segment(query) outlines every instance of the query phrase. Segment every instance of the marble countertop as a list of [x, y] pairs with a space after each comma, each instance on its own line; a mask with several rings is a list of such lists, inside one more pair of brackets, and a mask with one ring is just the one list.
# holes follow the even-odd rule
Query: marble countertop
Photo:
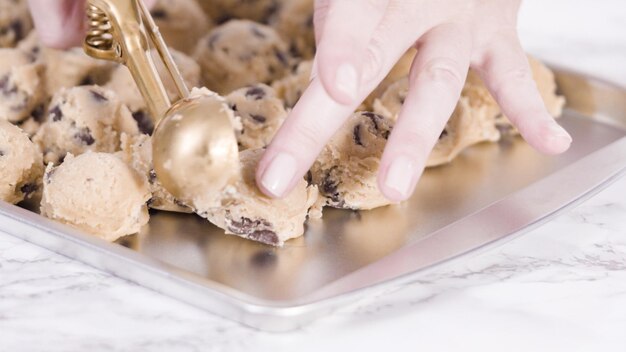
[[[0, 351], [208, 351], [357, 350], [361, 351], [400, 350], [423, 350], [592, 351], [626, 351], [626, 181], [625, 177], [576, 208], [503, 246], [469, 257], [439, 269], [418, 280], [357, 302], [297, 331], [286, 334], [263, 333], [246, 328], [7, 235], [0, 233]], [[520, 21], [522, 39], [528, 51], [547, 61], [608, 79], [626, 86], [626, 4], [621, 0], [525, 0]]]

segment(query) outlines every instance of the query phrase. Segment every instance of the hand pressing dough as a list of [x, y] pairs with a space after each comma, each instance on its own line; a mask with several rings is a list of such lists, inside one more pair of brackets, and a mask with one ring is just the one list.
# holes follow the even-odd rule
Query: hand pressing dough
[[200, 41], [196, 49], [194, 57], [201, 67], [203, 82], [206, 87], [220, 94], [226, 94], [234, 90], [251, 84], [262, 83], [268, 83], [281, 77], [289, 71], [291, 64], [291, 59], [287, 51], [287, 46], [273, 28], [246, 20], [232, 20], [214, 29]]
[[157, 0], [151, 9], [150, 12], [164, 39], [167, 45], [187, 54], [191, 54], [195, 48], [200, 38], [206, 34], [213, 25], [212, 21], [208, 18], [199, 5], [195, 0]]
[[284, 2], [279, 11], [274, 26], [282, 36], [288, 43], [290, 52], [295, 56], [307, 59], [312, 59], [315, 53], [316, 44], [315, 39], [313, 18], [314, 14], [314, 0], [289, 0]]
[[[482, 142], [494, 142], [499, 140], [500, 134], [496, 128], [495, 116], [489, 105], [480, 105], [472, 107], [468, 97], [461, 98], [427, 161], [426, 166], [430, 167], [448, 163], [462, 151], [469, 146]], [[390, 85], [383, 95], [374, 102], [375, 111], [390, 118], [395, 121], [397, 119], [408, 92], [409, 84], [408, 78], [406, 77]]]
[[257, 84], [239, 89], [229, 94], [226, 99], [230, 107], [240, 119], [242, 124], [242, 130], [238, 131], [236, 136], [239, 144], [240, 150], [264, 148], [268, 145], [286, 118], [287, 114], [282, 101], [276, 97], [273, 89], [267, 85], [261, 84]]
[[[119, 98], [130, 110], [134, 119], [136, 120], [141, 133], [152, 135], [154, 127], [154, 119], [148, 111], [147, 105], [127, 67], [123, 65], [119, 65], [111, 72], [111, 77], [105, 87], [117, 93]], [[192, 58], [183, 53], [173, 49], [169, 49], [172, 57], [181, 74], [183, 80], [189, 89], [200, 86], [200, 67]], [[155, 59], [156, 67], [159, 74], [162, 78], [169, 98], [173, 101], [179, 96], [174, 83], [167, 73], [163, 64], [159, 61]], [[158, 54], [152, 52], [154, 58]]]
[[294, 1], [292, 0], [209, 0], [197, 0], [207, 15], [218, 23], [223, 23], [234, 18], [247, 19], [259, 22], [265, 22], [274, 15], [282, 2]]
[[394, 123], [390, 118], [370, 112], [355, 112], [346, 122], [325, 147], [311, 169], [309, 176], [313, 184], [317, 185], [321, 194], [326, 198], [326, 204], [331, 207], [347, 209], [371, 209], [387, 205], [392, 203], [379, 191], [377, 184], [377, 177], [380, 159]]
[[52, 99], [47, 118], [33, 139], [41, 147], [46, 163], [59, 163], [67, 153], [78, 155], [88, 151], [107, 152], [111, 153], [119, 150], [121, 133], [138, 134], [137, 124], [133, 119], [128, 109], [119, 100], [114, 92], [97, 86], [81, 86], [60, 90]]
[[318, 192], [316, 187], [308, 184], [304, 179], [299, 182], [291, 193], [282, 199], [274, 199], [266, 196], [257, 188], [255, 178], [255, 170], [264, 150], [258, 149], [256, 150], [247, 150], [240, 153], [240, 157], [242, 172], [242, 178], [232, 186], [228, 186], [219, 197], [219, 204], [206, 206], [200, 203], [193, 204], [197, 213], [219, 227], [225, 230], [227, 234], [232, 234], [263, 243], [276, 246], [281, 246], [289, 239], [301, 236], [304, 232], [304, 224], [311, 208], [316, 206], [318, 199]]
[[8, 48], [15, 47], [19, 41], [23, 39], [28, 34], [32, 28], [32, 22], [26, 0], [2, 0], [0, 3], [0, 48]]
[[34, 110], [41, 107], [44, 103], [46, 96], [43, 83], [44, 67], [40, 64], [36, 63], [30, 55], [18, 49], [12, 48], [0, 48], [0, 119], [7, 120], [11, 122], [17, 123], [28, 118]]
[[150, 220], [146, 204], [151, 195], [146, 180], [116, 155], [104, 153], [87, 153], [76, 157], [68, 155], [63, 163], [56, 168], [49, 164], [43, 181], [43, 195], [40, 208], [41, 214], [49, 218], [75, 227], [108, 241], [114, 241], [123, 236], [136, 233]]
[[41, 153], [34, 143], [32, 143], [27, 135], [19, 128], [4, 120], [0, 120], [0, 199], [7, 202], [15, 204], [27, 198], [34, 193], [40, 188], [44, 167]]
[[291, 73], [280, 79], [273, 82], [272, 87], [276, 92], [277, 96], [284, 101], [285, 106], [289, 108], [293, 108], [309, 85], [311, 80], [312, 62], [313, 61], [309, 60], [300, 62], [297, 66]]
[[187, 213], [193, 213], [192, 209], [184, 204], [167, 191], [158, 180], [152, 164], [152, 148], [151, 137], [145, 134], [133, 135], [122, 134], [121, 142], [121, 151], [122, 159], [136, 170], [145, 178], [149, 185], [151, 197], [147, 204], [149, 208], [167, 211]]

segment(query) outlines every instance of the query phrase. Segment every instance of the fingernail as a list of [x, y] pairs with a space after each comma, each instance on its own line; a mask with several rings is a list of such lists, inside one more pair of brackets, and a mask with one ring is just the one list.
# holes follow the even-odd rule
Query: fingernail
[[566, 140], [570, 143], [572, 142], [572, 138], [567, 131], [558, 124], [559, 123], [553, 122], [555, 123], [550, 124], [549, 128], [550, 136], [551, 139]]
[[336, 74], [335, 79], [335, 83], [338, 89], [353, 101], [357, 99], [359, 80], [357, 71], [353, 65], [346, 63], [339, 65]]
[[274, 157], [263, 174], [261, 182], [266, 191], [277, 197], [282, 197], [297, 171], [297, 163], [295, 158], [289, 153], [281, 152]]
[[404, 199], [409, 198], [412, 187], [412, 183], [415, 170], [415, 164], [412, 159], [405, 156], [399, 156], [391, 163], [386, 176], [385, 185], [387, 188], [396, 192]]

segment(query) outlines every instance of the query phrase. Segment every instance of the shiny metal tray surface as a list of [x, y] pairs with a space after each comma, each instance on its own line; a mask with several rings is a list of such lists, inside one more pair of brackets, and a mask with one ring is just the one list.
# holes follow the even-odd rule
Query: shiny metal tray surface
[[412, 279], [437, 265], [523, 232], [599, 190], [623, 174], [626, 167], [626, 92], [618, 87], [573, 73], [557, 70], [558, 87], [568, 100], [567, 110], [560, 121], [573, 134], [574, 142], [570, 151], [559, 157], [540, 156], [519, 138], [472, 147], [449, 165], [427, 170], [411, 200], [401, 205], [359, 212], [326, 209], [323, 221], [309, 223], [305, 237], [287, 242], [284, 248], [274, 248], [229, 236], [199, 217], [188, 215], [154, 212], [149, 223], [140, 234], [124, 238], [117, 244], [111, 244], [52, 221], [19, 207], [0, 202], [0, 230], [233, 320], [267, 331], [284, 331], [296, 328], [362, 295], [401, 280]]

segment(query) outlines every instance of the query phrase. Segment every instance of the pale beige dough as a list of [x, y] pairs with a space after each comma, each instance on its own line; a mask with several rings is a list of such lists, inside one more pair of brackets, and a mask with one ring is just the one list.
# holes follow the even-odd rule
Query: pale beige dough
[[273, 82], [272, 86], [279, 98], [283, 100], [286, 107], [293, 108], [309, 85], [311, 80], [312, 60], [307, 60], [299, 63], [292, 72], [288, 74], [284, 77]]
[[291, 58], [287, 51], [287, 46], [273, 28], [246, 20], [232, 20], [214, 29], [200, 41], [193, 57], [201, 66], [203, 83], [206, 87], [220, 94], [225, 95], [236, 89], [255, 83], [268, 83], [279, 78], [288, 73], [291, 66]]
[[137, 124], [126, 107], [119, 100], [114, 92], [97, 86], [80, 86], [67, 89], [62, 89], [53, 97], [49, 107], [47, 118], [33, 138], [43, 151], [46, 162], [57, 163], [63, 159], [67, 153], [78, 155], [87, 151], [108, 152], [115, 152], [119, 150], [121, 133], [138, 134]]
[[314, 185], [318, 186], [320, 194], [326, 197], [326, 204], [332, 207], [348, 209], [371, 209], [387, 205], [391, 203], [379, 190], [377, 184], [377, 176], [380, 160], [389, 135], [393, 126], [393, 122], [390, 118], [370, 112], [355, 112], [346, 122], [325, 147], [311, 169], [309, 176]]
[[315, 39], [313, 22], [314, 8], [314, 0], [286, 0], [281, 6], [274, 24], [275, 27], [284, 39], [288, 42], [290, 51], [294, 56], [301, 57], [305, 59], [312, 59], [315, 53]]
[[[123, 65], [118, 65], [112, 72], [109, 80], [105, 87], [117, 93], [119, 98], [130, 110], [142, 133], [151, 134], [154, 128], [154, 119], [150, 114], [148, 110], [147, 105], [127, 67]], [[170, 52], [175, 63], [178, 68], [183, 80], [189, 89], [200, 86], [200, 67], [192, 58], [181, 52], [170, 48]], [[162, 79], [170, 100], [175, 101], [178, 97], [178, 93], [175, 85], [167, 73], [163, 64], [159, 61], [155, 59], [156, 67], [159, 74]], [[153, 57], [156, 57], [156, 53], [152, 51]]]
[[241, 88], [229, 94], [226, 99], [230, 107], [240, 119], [242, 124], [242, 129], [237, 132], [237, 138], [240, 150], [264, 148], [268, 145], [287, 116], [282, 100], [277, 98], [272, 88], [263, 84], [259, 84]]
[[293, 0], [197, 0], [207, 14], [218, 23], [222, 23], [235, 18], [247, 19], [259, 22], [266, 22], [275, 14], [281, 3], [292, 1]]
[[142, 175], [148, 182], [151, 194], [151, 197], [147, 204], [151, 208], [160, 210], [176, 212], [191, 213], [192, 209], [181, 202], [165, 189], [156, 177], [152, 162], [152, 146], [151, 137], [145, 134], [133, 135], [122, 134], [121, 153], [122, 159], [130, 165]]
[[267, 197], [257, 188], [255, 180], [255, 170], [264, 150], [259, 149], [255, 150], [247, 150], [240, 153], [242, 177], [239, 181], [225, 189], [220, 196], [220, 201], [218, 206], [211, 205], [207, 207], [202, 204], [194, 204], [197, 213], [219, 227], [225, 230], [227, 234], [232, 234], [263, 243], [276, 246], [282, 246], [286, 241], [303, 235], [305, 222], [310, 209], [315, 206], [318, 201], [318, 194], [317, 187], [309, 185], [304, 179], [299, 182], [291, 193], [282, 199], [276, 199]]
[[20, 128], [4, 120], [0, 120], [0, 199], [10, 203], [17, 203], [27, 198], [39, 190], [44, 169], [42, 155], [38, 148]]
[[29, 33], [32, 28], [32, 22], [26, 0], [2, 0], [0, 3], [0, 48], [13, 47]]
[[123, 236], [138, 233], [142, 226], [148, 223], [149, 217], [146, 203], [150, 197], [149, 186], [141, 175], [117, 156], [112, 154], [91, 152], [75, 157], [69, 154], [59, 167], [48, 166], [44, 177], [41, 207], [41, 214], [51, 219], [70, 225], [108, 241], [114, 241]]
[[44, 67], [40, 64], [34, 61], [30, 55], [18, 49], [12, 48], [0, 48], [0, 119], [16, 123], [26, 119], [30, 116], [32, 112], [43, 105], [46, 97], [44, 83]]
[[200, 38], [206, 34], [213, 25], [212, 21], [208, 18], [199, 5], [195, 0], [157, 0], [151, 9], [150, 12], [164, 39], [167, 45], [185, 53], [191, 54]]

